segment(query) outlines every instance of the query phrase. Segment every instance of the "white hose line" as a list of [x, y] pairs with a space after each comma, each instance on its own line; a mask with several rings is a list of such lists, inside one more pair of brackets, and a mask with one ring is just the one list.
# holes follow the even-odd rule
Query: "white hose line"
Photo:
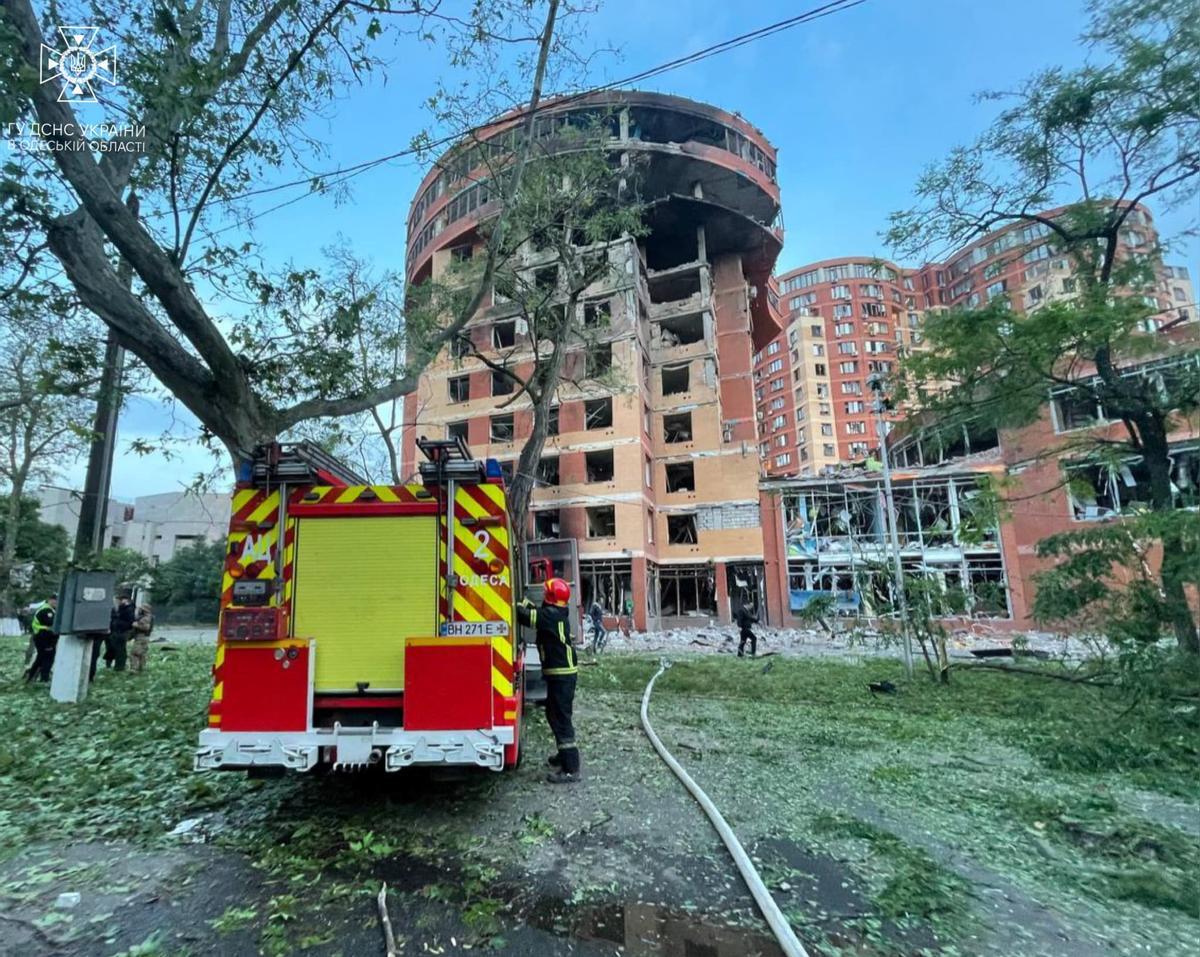
[[698, 802], [731, 854], [750, 892], [779, 943], [786, 957], [811, 957], [795, 936], [789, 923], [780, 910], [735, 834], [711, 800], [669, 752], [651, 726], [648, 715], [649, 698], [655, 682], [672, 664], [666, 659], [662, 659], [659, 671], [650, 679], [643, 696], [641, 710], [641, 722], [644, 730], [658, 754]]

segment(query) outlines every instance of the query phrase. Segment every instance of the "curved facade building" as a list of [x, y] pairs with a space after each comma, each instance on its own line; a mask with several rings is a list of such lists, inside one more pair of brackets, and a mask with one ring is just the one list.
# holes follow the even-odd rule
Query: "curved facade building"
[[[619, 388], [584, 379], [559, 386], [556, 434], [547, 442], [530, 522], [532, 539], [575, 538], [579, 548], [583, 606], [596, 599], [613, 615], [630, 605], [638, 628], [728, 619], [740, 603], [764, 607], [758, 492], [758, 442], [752, 380], [752, 355], [781, 332], [777, 290], [771, 275], [782, 241], [775, 152], [762, 133], [739, 116], [683, 98], [640, 92], [613, 92], [548, 102], [537, 117], [534, 135], [553, 146], [555, 130], [579, 117], [605, 117], [611, 152], [635, 160], [648, 233], [609, 244], [610, 273], [588, 290], [582, 308], [608, 318], [604, 339]], [[508, 386], [478, 358], [443, 355], [424, 373], [418, 391], [406, 399], [402, 461], [407, 472], [415, 469], [415, 437], [462, 434], [476, 456], [494, 457], [510, 469], [531, 429], [532, 414], [525, 398], [509, 403]], [[415, 285], [441, 274], [449, 263], [481, 252], [480, 226], [498, 214], [499, 204], [482, 169], [468, 169], [451, 152], [423, 179], [408, 220], [407, 276]], [[468, 328], [476, 351], [521, 369], [532, 364], [513, 305], [497, 300], [484, 306]], [[520, 122], [502, 118], [481, 135], [502, 153], [511, 149]], [[554, 262], [531, 248], [516, 267], [540, 272]]]

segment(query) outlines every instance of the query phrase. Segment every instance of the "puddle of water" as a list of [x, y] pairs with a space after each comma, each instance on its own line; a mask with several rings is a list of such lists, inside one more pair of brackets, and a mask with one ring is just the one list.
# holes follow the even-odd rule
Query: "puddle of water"
[[544, 900], [526, 917], [529, 924], [560, 936], [621, 946], [629, 957], [782, 957], [782, 951], [773, 937], [745, 928], [714, 923], [693, 915], [645, 903], [617, 902], [592, 906], [574, 906], [560, 900]]

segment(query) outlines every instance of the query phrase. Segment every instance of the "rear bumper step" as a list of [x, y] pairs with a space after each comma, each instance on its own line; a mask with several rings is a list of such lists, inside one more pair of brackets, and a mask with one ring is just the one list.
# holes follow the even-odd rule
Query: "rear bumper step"
[[223, 732], [215, 730], [202, 731], [194, 757], [194, 770], [241, 769], [256, 767], [278, 767], [298, 771], [309, 771], [322, 761], [322, 753], [333, 754], [331, 762], [334, 769], [358, 769], [382, 762], [386, 771], [397, 771], [413, 765], [473, 765], [499, 771], [504, 767], [504, 747], [514, 741], [514, 729], [510, 725], [487, 730], [465, 731], [406, 731], [399, 729], [348, 728], [322, 729], [306, 732]]

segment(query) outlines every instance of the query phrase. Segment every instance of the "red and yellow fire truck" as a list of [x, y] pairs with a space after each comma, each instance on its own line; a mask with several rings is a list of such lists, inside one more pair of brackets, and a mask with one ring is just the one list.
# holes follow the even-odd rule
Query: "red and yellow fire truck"
[[422, 440], [421, 484], [372, 486], [313, 445], [265, 446], [239, 475], [232, 503], [211, 704], [195, 757], [195, 769], [352, 769], [380, 763], [389, 772], [415, 765], [466, 765], [501, 770], [518, 763], [525, 663], [512, 612], [516, 583], [503, 479], [496, 461], [474, 461], [462, 440]]

